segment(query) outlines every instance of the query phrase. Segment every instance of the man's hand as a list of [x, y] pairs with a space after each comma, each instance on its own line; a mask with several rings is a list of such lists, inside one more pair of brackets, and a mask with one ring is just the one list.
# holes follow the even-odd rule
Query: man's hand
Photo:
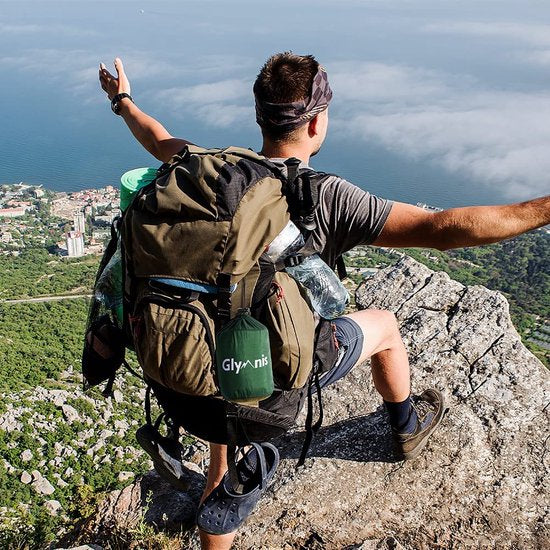
[[127, 93], [130, 95], [131, 86], [124, 70], [123, 64], [120, 58], [115, 58], [114, 64], [117, 75], [117, 77], [113, 76], [106, 68], [104, 64], [100, 62], [99, 79], [102, 89], [106, 92], [110, 101], [116, 95], [120, 93]]
[[[166, 162], [175, 154], [181, 151], [183, 147], [191, 142], [179, 138], [175, 138], [156, 120], [140, 110], [128, 97], [120, 101], [118, 114], [121, 116], [134, 136], [144, 148], [159, 160]], [[117, 75], [116, 77], [108, 71], [103, 63], [100, 64], [99, 73], [99, 80], [102, 88], [111, 101], [117, 94], [124, 93], [130, 94], [131, 87], [120, 58], [115, 58], [114, 64]]]

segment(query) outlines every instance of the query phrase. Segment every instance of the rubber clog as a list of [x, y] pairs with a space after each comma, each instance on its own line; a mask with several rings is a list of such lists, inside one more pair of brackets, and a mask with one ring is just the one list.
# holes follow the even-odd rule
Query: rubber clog
[[252, 443], [252, 448], [236, 465], [238, 477], [244, 488], [242, 494], [236, 493], [230, 483], [229, 473], [226, 473], [220, 483], [205, 500], [199, 508], [197, 515], [197, 525], [201, 530], [210, 534], [219, 535], [231, 533], [241, 526], [251, 513], [272, 480], [279, 462], [279, 454], [277, 448], [268, 443]]

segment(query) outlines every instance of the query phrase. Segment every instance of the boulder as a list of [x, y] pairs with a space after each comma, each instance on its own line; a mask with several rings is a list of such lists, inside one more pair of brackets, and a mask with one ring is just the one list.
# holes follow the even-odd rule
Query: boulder
[[[272, 485], [234, 541], [234, 549], [395, 549], [488, 548], [533, 550], [550, 547], [548, 524], [549, 457], [550, 373], [523, 345], [510, 320], [507, 303], [503, 296], [482, 287], [465, 287], [442, 273], [436, 273], [405, 256], [397, 265], [381, 270], [358, 289], [356, 299], [358, 307], [388, 309], [396, 314], [410, 357], [414, 393], [433, 386], [445, 392], [451, 410], [420, 456], [411, 462], [399, 462], [392, 449], [390, 431], [381, 401], [372, 384], [368, 363], [357, 367], [343, 380], [323, 391], [325, 419], [303, 467], [295, 468], [304, 436], [302, 428], [276, 441], [282, 460]], [[191, 525], [201, 486], [196, 484], [189, 494], [179, 493], [151, 473], [120, 492], [112, 493], [98, 516], [95, 533], [98, 543], [106, 525], [102, 517], [112, 525], [128, 524], [145, 514], [146, 521], [168, 528]], [[148, 490], [152, 491], [150, 507], [144, 507]], [[196, 540], [188, 548], [198, 548]]]
[[33, 477], [26, 471], [23, 471], [21, 475], [20, 479], [23, 484], [28, 484], [32, 482], [33, 481]]
[[315, 547], [330, 549], [379, 544], [378, 548], [462, 548], [536, 549], [550, 546], [546, 517], [549, 484], [548, 469], [549, 372], [523, 345], [510, 320], [507, 302], [502, 295], [479, 286], [467, 287], [406, 257], [395, 266], [382, 270], [358, 289], [356, 299], [358, 307], [386, 309], [396, 314], [410, 357], [414, 393], [434, 385], [445, 392], [451, 409], [423, 453], [413, 462], [398, 462], [392, 451], [390, 433], [381, 401], [372, 384], [367, 363], [324, 392], [325, 420], [304, 467], [294, 469], [303, 434], [290, 435], [278, 443], [284, 459], [271, 489], [236, 539], [235, 548], [298, 548], [314, 536], [320, 540]]
[[80, 420], [80, 416], [78, 412], [75, 408], [68, 404], [65, 403], [61, 405], [61, 409], [64, 417], [66, 421], [70, 424], [71, 424], [76, 421]]
[[118, 481], [121, 482], [125, 482], [133, 478], [134, 478], [135, 474], [133, 472], [127, 471], [120, 471], [118, 475]]
[[34, 480], [31, 484], [31, 486], [37, 493], [45, 495], [50, 495], [55, 492], [55, 488], [45, 477], [41, 477]]
[[122, 403], [124, 399], [124, 397], [121, 391], [117, 390], [114, 390], [113, 394], [113, 398], [116, 404], [117, 403]]
[[46, 511], [52, 516], [57, 516], [59, 511], [62, 507], [60, 502], [56, 500], [49, 500], [43, 503], [43, 505]]
[[[158, 528], [171, 532], [178, 532], [184, 529], [192, 528], [195, 520], [197, 506], [205, 484], [205, 477], [195, 469], [192, 474], [192, 483], [190, 489], [186, 492], [178, 491], [165, 481], [153, 470], [138, 478], [135, 482], [123, 489], [109, 493], [103, 502], [97, 514], [86, 528], [88, 541], [101, 544], [109, 533], [118, 532], [132, 531], [143, 521]], [[185, 464], [192, 467], [190, 463]]]
[[20, 456], [22, 462], [27, 462], [33, 459], [33, 454], [31, 450], [29, 449], [27, 449], [23, 451]]

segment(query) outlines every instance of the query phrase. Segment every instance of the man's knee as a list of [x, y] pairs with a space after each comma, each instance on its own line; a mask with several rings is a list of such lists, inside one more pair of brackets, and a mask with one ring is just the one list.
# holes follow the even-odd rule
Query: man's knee
[[384, 323], [387, 328], [387, 332], [392, 335], [400, 336], [398, 320], [393, 312], [386, 310], [380, 310], [380, 314], [382, 315]]
[[352, 313], [350, 316], [361, 328], [361, 329], [367, 338], [374, 328], [388, 337], [399, 336], [399, 327], [397, 319], [393, 312], [386, 310], [367, 309]]
[[368, 309], [355, 312], [349, 315], [359, 326], [363, 334], [365, 345], [363, 354], [369, 356], [382, 351], [402, 345], [398, 322], [395, 315], [391, 311], [383, 310]]

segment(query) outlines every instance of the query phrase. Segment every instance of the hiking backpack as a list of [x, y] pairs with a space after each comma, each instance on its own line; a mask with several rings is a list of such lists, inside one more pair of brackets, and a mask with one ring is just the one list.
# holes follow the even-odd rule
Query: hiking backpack
[[[121, 329], [127, 346], [134, 349], [146, 380], [166, 414], [174, 424], [205, 440], [234, 447], [273, 439], [292, 428], [304, 402], [308, 397], [308, 433], [301, 459], [302, 463], [313, 433], [322, 423], [322, 407], [317, 423], [312, 427], [313, 407], [310, 388], [318, 379], [318, 375], [332, 367], [337, 353], [331, 323], [322, 319], [316, 322], [303, 288], [284, 271], [285, 263], [274, 264], [261, 257], [264, 251], [291, 219], [303, 232], [307, 244], [293, 259], [295, 263], [313, 252], [308, 237], [315, 226], [314, 213], [318, 203], [318, 185], [326, 175], [298, 168], [298, 159], [287, 160], [288, 175], [284, 175], [275, 164], [249, 150], [235, 147], [211, 150], [188, 146], [159, 168], [155, 180], [137, 193], [121, 220], [118, 233], [123, 277], [123, 325]], [[220, 394], [215, 363], [216, 334], [243, 309], [268, 328], [275, 389], [271, 396], [256, 402], [238, 403], [226, 400]]]

